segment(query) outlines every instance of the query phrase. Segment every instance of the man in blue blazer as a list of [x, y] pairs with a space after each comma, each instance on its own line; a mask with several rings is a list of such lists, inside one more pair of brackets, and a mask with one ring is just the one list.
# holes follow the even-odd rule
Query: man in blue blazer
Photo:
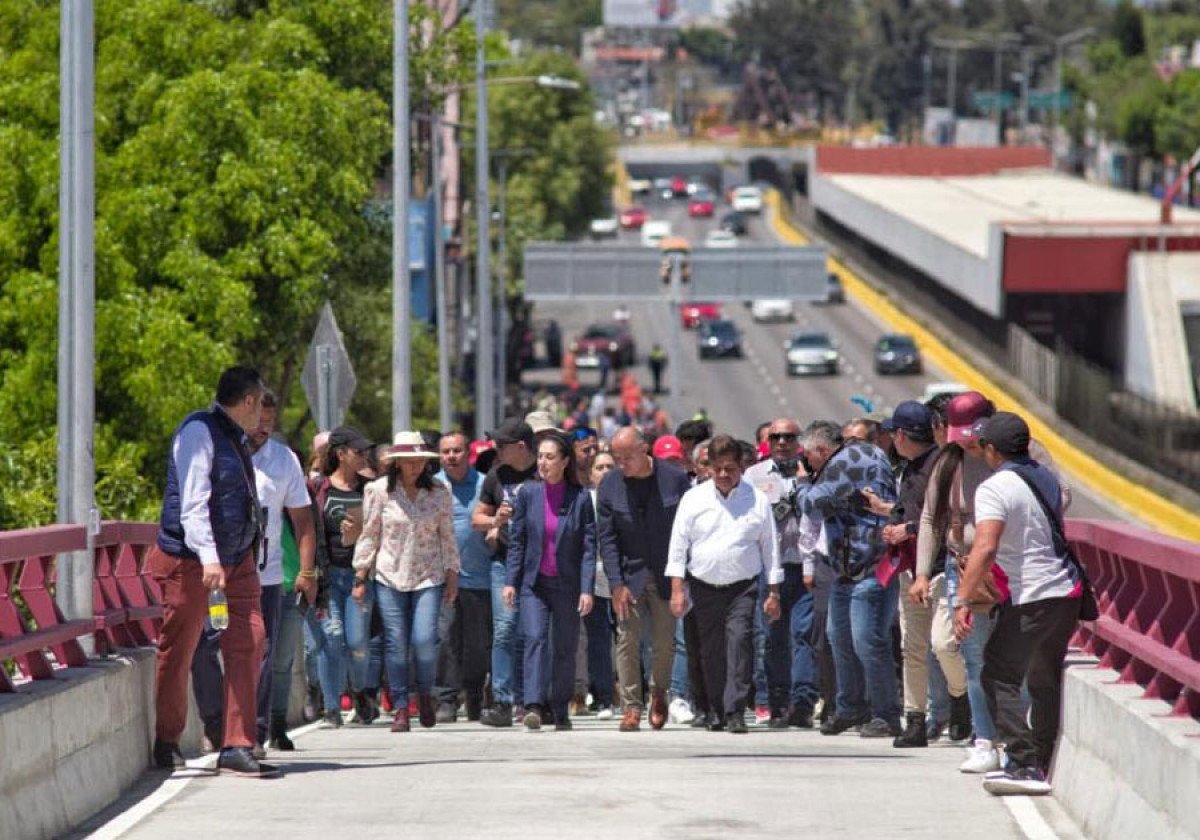
[[650, 725], [660, 730], [667, 720], [667, 693], [673, 660], [676, 620], [670, 610], [670, 585], [665, 575], [670, 537], [679, 500], [691, 485], [685, 471], [664, 461], [652, 459], [642, 432], [633, 426], [620, 429], [612, 439], [612, 453], [617, 469], [605, 476], [597, 491], [597, 513], [599, 554], [612, 589], [612, 605], [618, 621], [617, 664], [623, 714], [620, 731], [638, 731], [643, 710], [640, 647], [648, 617], [652, 649]]

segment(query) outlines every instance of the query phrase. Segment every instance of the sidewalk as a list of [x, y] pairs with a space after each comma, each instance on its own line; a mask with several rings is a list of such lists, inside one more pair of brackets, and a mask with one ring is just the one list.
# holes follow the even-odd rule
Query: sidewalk
[[[573, 838], [783, 838], [1006, 838], [1070, 836], [1052, 799], [1014, 801], [1024, 832], [1006, 803], [981, 791], [981, 779], [956, 772], [964, 751], [947, 743], [922, 750], [896, 750], [886, 741], [862, 739], [852, 733], [830, 738], [813, 731], [772, 732], [754, 725], [746, 736], [707, 732], [671, 725], [661, 732], [618, 733], [617, 722], [576, 717], [574, 732], [496, 730], [465, 722], [394, 736], [382, 720], [371, 727], [346, 726], [337, 731], [314, 725], [299, 731], [296, 753], [272, 753], [283, 774], [275, 780], [247, 780], [188, 769], [169, 779], [148, 773], [139, 788], [104, 814], [108, 829], [98, 820], [84, 827], [96, 837], [161, 838], [285, 837], [292, 840], [341, 836], [378, 837], [393, 831], [409, 838], [521, 838], [561, 836]], [[153, 808], [130, 828], [113, 820], [129, 821]], [[1047, 815], [1056, 828], [1040, 824], [1039, 814]]]

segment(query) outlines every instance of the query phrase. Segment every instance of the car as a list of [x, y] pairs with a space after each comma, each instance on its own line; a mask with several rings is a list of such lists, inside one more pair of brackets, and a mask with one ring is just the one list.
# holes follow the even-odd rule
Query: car
[[692, 329], [698, 327], [702, 322], [721, 319], [721, 308], [719, 303], [690, 301], [683, 304], [680, 308], [681, 324], [686, 329]]
[[702, 180], [689, 180], [687, 184], [687, 192], [688, 196], [694, 196], [697, 192], [710, 189], [707, 183]]
[[840, 304], [845, 303], [845, 295], [843, 286], [837, 274], [831, 272], [827, 274], [827, 292], [826, 303], [835, 303]]
[[735, 189], [732, 195], [731, 204], [734, 210], [739, 212], [756, 214], [761, 213], [763, 205], [763, 195], [761, 190], [754, 186], [743, 186]]
[[658, 248], [663, 240], [672, 235], [672, 227], [670, 221], [660, 220], [646, 220], [641, 229], [641, 241], [644, 246], [649, 247]]
[[704, 245], [708, 248], [734, 248], [738, 246], [738, 240], [735, 234], [729, 231], [721, 229], [710, 230], [705, 238]]
[[793, 302], [789, 299], [757, 299], [752, 302], [750, 309], [752, 319], [758, 322], [781, 321], [793, 321], [795, 316]]
[[939, 396], [944, 395], [950, 395], [952, 396], [963, 393], [969, 390], [966, 385], [956, 382], [937, 382], [926, 385], [921, 401], [926, 402]]
[[723, 215], [719, 223], [721, 229], [728, 231], [738, 236], [744, 236], [747, 232], [747, 226], [745, 217], [741, 212], [733, 211]]
[[618, 221], [621, 228], [627, 230], [640, 230], [648, 218], [648, 213], [644, 208], [635, 205], [626, 208], [621, 211], [618, 217]]
[[653, 179], [652, 186], [652, 192], [656, 195], [665, 200], [671, 200], [674, 196], [674, 192], [672, 188], [672, 179], [663, 177]]
[[828, 334], [823, 332], [799, 332], [784, 344], [785, 350], [785, 367], [789, 376], [812, 373], [823, 373], [829, 375], [838, 374], [840, 355]]
[[619, 223], [617, 217], [613, 216], [592, 219], [589, 225], [589, 233], [593, 239], [599, 239], [614, 238], [618, 235], [619, 227]]
[[912, 336], [904, 334], [888, 334], [881, 337], [875, 347], [874, 362], [875, 372], [880, 375], [897, 374], [922, 374], [922, 361], [920, 352]]
[[651, 191], [653, 184], [650, 179], [638, 178], [629, 178], [628, 185], [630, 190], [633, 195], [646, 195]]
[[674, 197], [680, 198], [688, 196], [688, 187], [686, 179], [682, 176], [674, 176], [669, 183]]
[[697, 340], [698, 352], [701, 359], [707, 358], [732, 356], [738, 358], [742, 357], [742, 337], [735, 323], [730, 320], [718, 319], [704, 322], [700, 324]]
[[716, 196], [711, 190], [705, 189], [695, 193], [688, 201], [688, 213], [689, 217], [698, 218], [710, 218], [714, 215], [716, 206]]
[[573, 342], [571, 349], [576, 357], [576, 365], [580, 368], [599, 368], [601, 354], [607, 354], [612, 368], [620, 368], [633, 365], [636, 360], [635, 343], [627, 325], [615, 323], [596, 323], [591, 325]]

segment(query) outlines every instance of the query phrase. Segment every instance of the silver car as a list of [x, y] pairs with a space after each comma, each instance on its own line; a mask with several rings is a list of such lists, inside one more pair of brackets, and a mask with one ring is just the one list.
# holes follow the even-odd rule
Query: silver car
[[828, 334], [821, 332], [801, 332], [785, 343], [785, 365], [788, 376], [794, 376], [804, 374], [820, 374], [833, 375], [838, 373], [840, 359], [840, 355]]

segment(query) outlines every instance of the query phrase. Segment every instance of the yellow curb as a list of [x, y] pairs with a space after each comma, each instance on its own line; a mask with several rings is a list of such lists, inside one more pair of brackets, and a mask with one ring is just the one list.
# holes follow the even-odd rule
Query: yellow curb
[[613, 195], [615, 208], [618, 213], [624, 208], [629, 206], [633, 203], [629, 185], [629, 175], [623, 160], [618, 156], [615, 160], [613, 167], [614, 182], [613, 187]]
[[[912, 335], [925, 356], [956, 380], [971, 388], [987, 395], [1001, 410], [1020, 411], [1029, 424], [1032, 436], [1040, 441], [1061, 468], [1065, 469], [1096, 494], [1116, 507], [1165, 534], [1194, 541], [1200, 534], [1200, 515], [1126, 478], [1073, 445], [1046, 423], [1023, 408], [1020, 402], [959, 356], [949, 347], [854, 273], [844, 263], [830, 255], [829, 267], [840, 279], [847, 294], [895, 331]], [[772, 229], [784, 243], [806, 246], [811, 240], [785, 217], [779, 192], [772, 190], [766, 195]]]

